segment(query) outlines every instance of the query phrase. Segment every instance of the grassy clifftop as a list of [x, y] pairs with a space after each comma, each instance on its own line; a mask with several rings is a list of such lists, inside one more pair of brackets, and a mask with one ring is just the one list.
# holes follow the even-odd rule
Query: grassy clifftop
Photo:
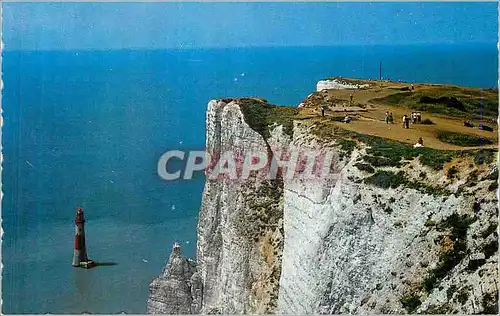
[[[276, 125], [283, 125], [284, 131], [292, 137], [294, 120], [312, 126], [311, 132], [325, 141], [336, 141], [347, 154], [362, 142], [370, 148], [364, 162], [367, 168], [388, 166], [397, 167], [404, 161], [411, 160], [418, 157], [421, 163], [436, 170], [441, 170], [445, 164], [456, 158], [470, 157], [475, 164], [491, 163], [494, 159], [498, 141], [496, 119], [498, 111], [498, 91], [491, 89], [479, 89], [447, 85], [413, 84], [369, 80], [341, 79], [352, 84], [368, 84], [369, 88], [355, 89], [325, 90], [313, 93], [304, 100], [304, 107], [300, 108], [273, 105], [261, 98], [242, 98], [237, 100], [248, 124], [266, 139], [270, 137], [270, 130]], [[403, 128], [400, 119], [403, 114], [409, 114], [414, 110], [420, 111], [426, 124], [411, 124], [409, 129]], [[473, 118], [477, 113], [482, 114], [481, 120], [472, 121], [473, 127], [464, 126], [464, 121]], [[386, 111], [393, 112], [395, 123], [387, 124], [384, 120]], [[424, 148], [412, 147], [420, 136], [424, 139]], [[354, 120], [347, 124], [340, 121], [347, 113]], [[327, 105], [325, 117], [321, 116], [320, 105]], [[349, 100], [352, 94], [353, 101]]]
[[270, 136], [270, 129], [274, 124], [283, 125], [285, 133], [291, 136], [293, 131], [293, 119], [298, 114], [298, 110], [293, 107], [281, 106], [274, 105], [269, 103], [264, 99], [252, 98], [243, 98], [238, 100], [238, 102], [245, 118], [245, 120], [249, 126], [260, 134], [267, 140]]
[[414, 110], [441, 114], [469, 119], [475, 119], [484, 118], [489, 119], [498, 117], [498, 90], [490, 89], [478, 89], [454, 86], [450, 85], [421, 85], [418, 89], [399, 92], [382, 97], [373, 99], [373, 103], [405, 107]]

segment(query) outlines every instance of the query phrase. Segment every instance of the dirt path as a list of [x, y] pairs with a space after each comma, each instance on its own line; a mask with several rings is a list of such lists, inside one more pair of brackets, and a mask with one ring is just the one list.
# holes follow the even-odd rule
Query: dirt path
[[[327, 109], [325, 118], [321, 118], [321, 111], [317, 108], [310, 107], [301, 109], [300, 117], [316, 120], [327, 121], [331, 124], [356, 132], [385, 138], [411, 144], [415, 144], [420, 136], [423, 140], [425, 147], [447, 150], [460, 150], [484, 148], [498, 148], [498, 144], [482, 146], [466, 147], [445, 143], [439, 140], [437, 136], [438, 131], [447, 131], [478, 136], [490, 139], [498, 143], [498, 130], [496, 126], [492, 132], [484, 131], [477, 128], [464, 127], [463, 120], [458, 118], [446, 117], [422, 111], [422, 119], [430, 119], [435, 125], [411, 124], [409, 129], [404, 129], [402, 125], [402, 116], [411, 114], [411, 110], [401, 107], [380, 105], [371, 103], [370, 100], [396, 93], [398, 89], [410, 84], [376, 82], [379, 85], [367, 90], [328, 90], [321, 92], [325, 100], [332, 99], [338, 100], [336, 106]], [[331, 118], [345, 115], [346, 113], [355, 119], [349, 124], [330, 120]], [[394, 123], [388, 124], [384, 122], [386, 110], [393, 113]], [[351, 105], [344, 108], [341, 103], [345, 104], [343, 100], [349, 104], [349, 98], [353, 93], [353, 101]], [[430, 86], [423, 84], [415, 84], [415, 91]], [[357, 111], [361, 107], [365, 109]]]

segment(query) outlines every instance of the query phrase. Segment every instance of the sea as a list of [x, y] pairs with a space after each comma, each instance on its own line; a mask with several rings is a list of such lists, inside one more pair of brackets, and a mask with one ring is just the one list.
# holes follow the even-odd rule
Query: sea
[[[207, 103], [212, 99], [227, 97], [260, 96], [275, 104], [295, 106], [315, 89], [317, 80], [332, 76], [378, 79], [381, 61], [383, 77], [410, 82], [448, 83], [475, 87], [496, 88], [498, 79], [497, 44], [431, 44], [429, 45], [308, 47], [224, 48], [180, 50], [52, 51], [8, 51], [3, 53], [3, 100], [2, 226], [4, 231], [2, 246], [2, 285], [3, 313], [145, 313], [149, 283], [161, 273], [174, 242], [180, 242], [184, 254], [194, 258], [196, 254], [196, 229], [204, 182], [202, 175], [190, 180], [165, 181], [157, 175], [157, 161], [164, 152], [171, 149], [199, 150], [205, 147], [205, 112]], [[75, 208], [84, 207], [88, 254], [90, 259], [108, 264], [87, 270], [72, 267]]]

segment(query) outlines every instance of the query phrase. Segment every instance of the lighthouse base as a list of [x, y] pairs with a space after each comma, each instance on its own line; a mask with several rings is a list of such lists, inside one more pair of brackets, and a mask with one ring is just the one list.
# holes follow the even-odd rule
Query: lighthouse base
[[78, 267], [88, 269], [96, 266], [96, 263], [94, 261], [90, 260], [86, 261], [79, 262], [79, 264], [77, 265], [73, 265], [74, 267]]

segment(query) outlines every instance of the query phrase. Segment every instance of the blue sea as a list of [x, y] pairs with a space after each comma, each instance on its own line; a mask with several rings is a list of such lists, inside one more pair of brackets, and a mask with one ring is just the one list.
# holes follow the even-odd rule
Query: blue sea
[[[314, 90], [317, 80], [331, 76], [379, 78], [379, 62], [383, 61], [383, 76], [413, 82], [447, 83], [488, 88], [497, 86], [498, 59], [496, 44], [446, 45], [240, 48], [187, 50], [127, 51], [13, 51], [3, 53], [3, 186], [2, 215], [4, 232], [2, 289], [4, 313], [145, 313], [149, 282], [162, 271], [174, 241], [182, 242], [184, 254], [195, 257], [196, 227], [204, 181], [201, 176], [193, 180], [168, 182], [161, 179], [156, 172], [158, 158], [169, 149], [203, 149], [205, 144], [205, 111], [207, 102], [215, 98], [239, 96], [261, 96], [276, 104], [294, 106]], [[75, 208], [80, 206], [85, 210], [88, 253], [92, 260], [115, 264], [87, 270], [72, 268]]]

